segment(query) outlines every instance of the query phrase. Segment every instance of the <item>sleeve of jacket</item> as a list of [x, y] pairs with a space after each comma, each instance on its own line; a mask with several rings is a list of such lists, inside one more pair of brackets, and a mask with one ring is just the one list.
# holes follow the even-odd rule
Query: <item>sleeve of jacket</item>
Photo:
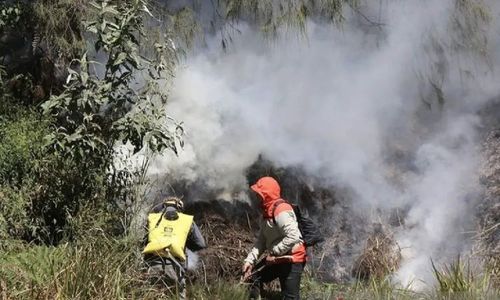
[[193, 222], [188, 235], [186, 243], [186, 246], [189, 250], [194, 251], [198, 251], [206, 248], [207, 246], [204, 238], [198, 226]]
[[253, 247], [249, 253], [244, 261], [249, 263], [251, 264], [255, 264], [260, 255], [264, 250], [265, 244], [265, 240], [263, 234], [262, 229], [260, 229], [256, 242], [255, 242]]
[[276, 224], [279, 228], [283, 235], [283, 239], [271, 249], [271, 254], [274, 255], [279, 256], [288, 254], [293, 247], [294, 246], [301, 241], [301, 234], [298, 225], [297, 219], [293, 210], [285, 210], [275, 216]]

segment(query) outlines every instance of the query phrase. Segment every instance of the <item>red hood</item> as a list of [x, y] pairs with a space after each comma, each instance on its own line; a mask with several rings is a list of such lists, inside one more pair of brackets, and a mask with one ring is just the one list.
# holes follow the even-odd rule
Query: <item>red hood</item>
[[270, 177], [261, 177], [255, 184], [251, 186], [251, 189], [261, 196], [261, 204], [263, 211], [264, 218], [272, 218], [272, 211], [274, 202], [280, 199], [280, 187], [278, 183], [274, 178]]

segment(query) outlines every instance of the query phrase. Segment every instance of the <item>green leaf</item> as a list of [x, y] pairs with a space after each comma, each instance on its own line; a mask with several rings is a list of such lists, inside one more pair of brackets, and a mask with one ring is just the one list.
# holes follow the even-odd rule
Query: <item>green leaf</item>
[[74, 133], [70, 135], [66, 138], [67, 141], [71, 143], [76, 141], [82, 138], [82, 135], [77, 132], [75, 133]]
[[120, 52], [117, 56], [113, 64], [113, 66], [116, 66], [121, 64], [125, 61], [127, 57], [127, 53], [125, 52]]
[[84, 72], [82, 72], [81, 75], [81, 81], [83, 85], [87, 85], [87, 82], [89, 77], [88, 73]]

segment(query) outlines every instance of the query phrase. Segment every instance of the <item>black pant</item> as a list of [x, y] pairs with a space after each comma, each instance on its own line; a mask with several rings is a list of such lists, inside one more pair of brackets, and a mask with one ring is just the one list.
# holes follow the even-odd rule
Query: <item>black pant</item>
[[167, 290], [169, 294], [173, 294], [178, 296], [178, 299], [186, 299], [186, 280], [185, 273], [186, 271], [183, 263], [178, 262], [175, 258], [167, 258], [148, 256], [145, 261], [145, 265], [147, 268], [147, 272], [149, 280], [153, 285], [158, 285]]
[[[300, 300], [300, 282], [305, 263], [283, 263], [285, 264], [268, 265], [252, 276], [250, 288], [250, 299], [255, 299], [259, 297], [262, 283], [266, 283], [278, 278], [280, 279], [281, 293], [281, 298], [288, 300]], [[258, 268], [257, 264], [256, 268]]]

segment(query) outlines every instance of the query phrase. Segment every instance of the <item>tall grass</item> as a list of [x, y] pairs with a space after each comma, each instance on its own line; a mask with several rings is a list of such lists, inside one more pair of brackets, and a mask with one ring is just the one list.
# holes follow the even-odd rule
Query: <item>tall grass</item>
[[458, 256], [456, 260], [450, 263], [446, 264], [439, 268], [431, 261], [432, 268], [436, 282], [436, 290], [434, 294], [437, 297], [441, 299], [500, 299], [500, 291], [494, 289], [491, 283], [491, 274], [487, 271], [489, 270], [477, 271], [473, 269], [469, 261], [464, 261]]
[[382, 300], [397, 299], [416, 299], [429, 300], [434, 299], [451, 300], [500, 299], [500, 290], [496, 289], [492, 283], [489, 269], [484, 270], [473, 268], [469, 262], [457, 257], [457, 259], [449, 264], [445, 264], [438, 267], [432, 260], [429, 267], [433, 270], [435, 285], [429, 285], [427, 289], [422, 291], [415, 291], [409, 286], [402, 286], [396, 283], [389, 277], [383, 278], [373, 277], [366, 280], [359, 280], [349, 284], [319, 283], [309, 276], [304, 276], [302, 284], [302, 296], [306, 299], [336, 300], [359, 299], [378, 299]]
[[[113, 239], [97, 229], [77, 241], [60, 245], [56, 247], [29, 245], [15, 245], [0, 253], [0, 299], [159, 299], [176, 299], [176, 295], [161, 287], [151, 285], [148, 281], [144, 270], [141, 266], [140, 246], [137, 239], [131, 238]], [[342, 299], [466, 299], [500, 299], [500, 292], [492, 288], [487, 274], [474, 272], [467, 262], [457, 259], [455, 262], [441, 266], [431, 263], [436, 281], [435, 289], [431, 286], [424, 292], [413, 291], [407, 287], [401, 287], [388, 278], [379, 278], [345, 284], [322, 283], [305, 273], [302, 280], [301, 293], [303, 299], [333, 300]], [[246, 286], [230, 282], [224, 282], [222, 278], [219, 282], [190, 281], [188, 285], [188, 294], [191, 299], [206, 300], [210, 299], [231, 300], [247, 299]], [[267, 293], [270, 299], [279, 298], [279, 292], [274, 290]]]
[[24, 249], [19, 249], [15, 252], [3, 253], [0, 259], [0, 278], [6, 292], [2, 291], [8, 299], [118, 299], [133, 298], [156, 299], [162, 296], [163, 292], [150, 287], [146, 284], [137, 253], [138, 248], [133, 241], [112, 239], [101, 237], [78, 242], [72, 245], [66, 244], [55, 247], [27, 245]]
[[[140, 248], [137, 239], [113, 239], [94, 231], [82, 240], [73, 243], [62, 244], [56, 247], [30, 245], [26, 244], [9, 247], [9, 251], [0, 252], [0, 299], [98, 299], [177, 299], [174, 288], [171, 292], [165, 287], [151, 284], [148, 280], [146, 272], [141, 262]], [[228, 300], [247, 299], [248, 295], [245, 287], [235, 284], [222, 282], [206, 284], [191, 282], [188, 288], [189, 299], [213, 299]]]

